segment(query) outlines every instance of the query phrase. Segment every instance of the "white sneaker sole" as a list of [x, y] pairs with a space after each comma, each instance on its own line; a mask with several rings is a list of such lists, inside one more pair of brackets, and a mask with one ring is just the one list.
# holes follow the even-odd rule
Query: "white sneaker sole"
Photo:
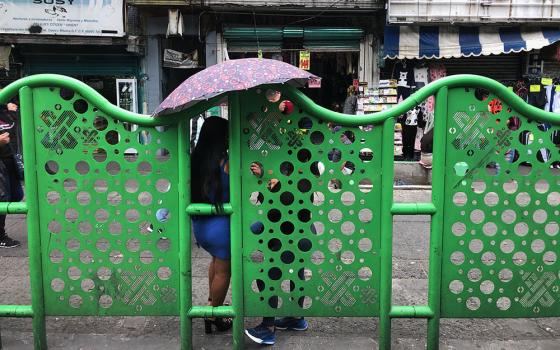
[[253, 341], [259, 344], [268, 345], [273, 345], [276, 343], [274, 342], [266, 342], [261, 339], [257, 338], [253, 336], [246, 330], [245, 329], [245, 334]]
[[16, 248], [22, 245], [20, 244], [16, 245], [10, 246], [0, 246], [0, 249], [9, 249]]

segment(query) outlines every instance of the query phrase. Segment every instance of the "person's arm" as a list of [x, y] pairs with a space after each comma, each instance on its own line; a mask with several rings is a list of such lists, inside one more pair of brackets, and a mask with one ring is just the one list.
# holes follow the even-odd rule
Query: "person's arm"
[[227, 174], [229, 174], [229, 160], [227, 160], [224, 165], [224, 172]]
[[4, 133], [0, 134], [0, 146], [4, 146], [8, 144], [10, 141], [10, 134], [7, 132], [2, 132]]

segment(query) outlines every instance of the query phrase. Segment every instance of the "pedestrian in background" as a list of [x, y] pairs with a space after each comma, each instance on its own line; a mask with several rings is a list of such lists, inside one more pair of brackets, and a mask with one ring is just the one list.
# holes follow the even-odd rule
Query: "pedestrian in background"
[[[20, 202], [23, 198], [23, 189], [21, 183], [22, 179], [16, 163], [16, 154], [19, 135], [19, 120], [18, 105], [12, 102], [0, 108], [0, 202]], [[5, 224], [6, 215], [0, 215], [0, 248], [12, 248], [20, 246], [20, 242], [7, 236]]]
[[[278, 329], [282, 330], [305, 331], [308, 327], [307, 321], [302, 317], [285, 317], [277, 319], [274, 317], [263, 317], [262, 322], [254, 328], [245, 329], [245, 333], [250, 339], [259, 344], [267, 345], [271, 345], [275, 344], [276, 338], [275, 330]], [[264, 170], [261, 164], [255, 162], [251, 164], [250, 169], [251, 173], [258, 178], [263, 178]], [[264, 226], [260, 221], [251, 225], [251, 231], [254, 232], [264, 232]], [[270, 299], [270, 306], [273, 308], [277, 308], [279, 303], [277, 295]], [[262, 292], [265, 288], [264, 282], [260, 280], [257, 280], [257, 288]], [[304, 270], [302, 268], [298, 273], [299, 279], [304, 280]], [[295, 290], [295, 284], [291, 282], [290, 287], [290, 291]], [[269, 181], [269, 190], [274, 191], [270, 184]], [[277, 185], [275, 182], [273, 186]]]
[[347, 96], [344, 102], [343, 109], [343, 113], [346, 114], [356, 114], [357, 106], [357, 97], [354, 85], [350, 85], [347, 90]]

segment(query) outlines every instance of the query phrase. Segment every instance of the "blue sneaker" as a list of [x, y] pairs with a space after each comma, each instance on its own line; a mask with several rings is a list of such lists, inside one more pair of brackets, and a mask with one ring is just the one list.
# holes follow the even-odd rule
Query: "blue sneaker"
[[304, 331], [308, 329], [308, 323], [304, 318], [284, 317], [285, 318], [276, 319], [275, 322], [275, 327], [282, 330], [287, 330]]
[[271, 345], [275, 344], [276, 337], [275, 332], [271, 330], [267, 327], [261, 324], [253, 328], [247, 329], [246, 328], [245, 333], [250, 339], [259, 344], [267, 345]]

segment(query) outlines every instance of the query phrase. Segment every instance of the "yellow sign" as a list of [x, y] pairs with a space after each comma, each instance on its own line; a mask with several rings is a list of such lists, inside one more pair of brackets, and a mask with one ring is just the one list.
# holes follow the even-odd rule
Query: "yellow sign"
[[541, 85], [530, 85], [530, 92], [540, 92], [541, 90]]
[[310, 52], [308, 51], [300, 51], [299, 54], [299, 68], [303, 70], [309, 70], [310, 68]]
[[258, 58], [261, 59], [263, 58], [263, 51], [259, 49], [258, 52]]
[[554, 84], [553, 83], [553, 79], [551, 78], [541, 78], [541, 84], [547, 86]]
[[555, 88], [555, 92], [560, 92], [560, 85], [556, 85]]

